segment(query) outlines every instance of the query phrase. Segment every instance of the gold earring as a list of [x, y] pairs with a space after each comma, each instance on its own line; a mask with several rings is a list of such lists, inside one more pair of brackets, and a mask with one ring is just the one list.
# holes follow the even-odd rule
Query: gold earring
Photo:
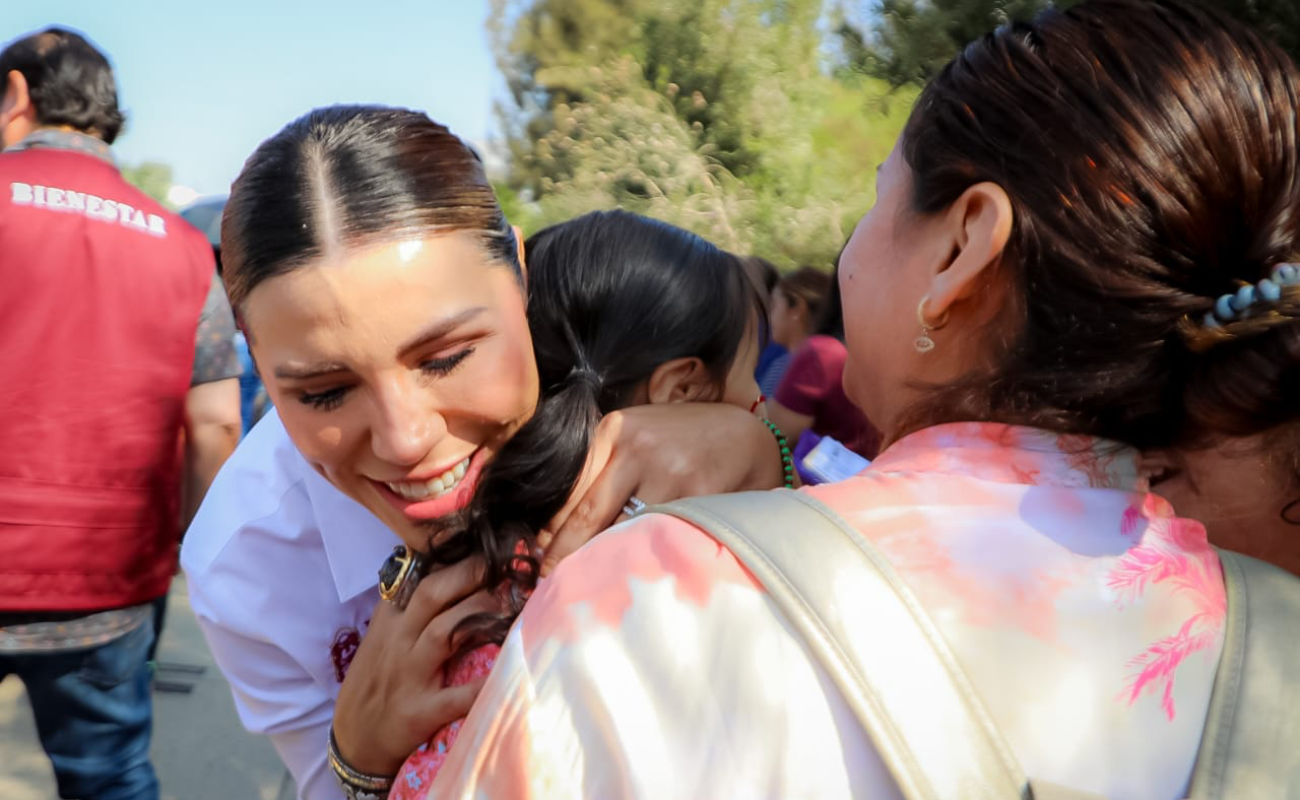
[[948, 322], [948, 312], [944, 313], [940, 319], [933, 323], [928, 323], [925, 317], [925, 306], [929, 299], [928, 294], [921, 299], [917, 309], [917, 318], [921, 328], [921, 333], [914, 342], [915, 349], [921, 353], [929, 353], [937, 346], [930, 335], [931, 331], [943, 329]]

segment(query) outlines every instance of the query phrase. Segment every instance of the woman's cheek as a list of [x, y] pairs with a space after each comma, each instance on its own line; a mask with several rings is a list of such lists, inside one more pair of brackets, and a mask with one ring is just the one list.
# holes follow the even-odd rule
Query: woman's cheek
[[322, 412], [303, 406], [291, 398], [278, 403], [276, 407], [287, 433], [306, 460], [330, 468], [335, 467], [343, 457], [348, 432], [355, 428], [355, 420], [351, 419], [352, 415], [346, 407], [329, 412]]

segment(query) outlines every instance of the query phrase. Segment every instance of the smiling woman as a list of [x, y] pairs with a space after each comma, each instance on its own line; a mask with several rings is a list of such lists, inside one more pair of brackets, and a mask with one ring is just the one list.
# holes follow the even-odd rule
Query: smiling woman
[[530, 413], [537, 396], [537, 380], [520, 284], [513, 269], [489, 263], [474, 233], [453, 232], [347, 250], [314, 266], [271, 278], [258, 286], [243, 304], [244, 322], [256, 360], [269, 375], [267, 386], [286, 428], [304, 456], [329, 481], [380, 518], [412, 547], [425, 548], [430, 534], [423, 522], [442, 518], [466, 505], [483, 466]]
[[[377, 572], [396, 542], [427, 552], [441, 531], [458, 530], [489, 466], [535, 413], [541, 391], [527, 304], [520, 238], [505, 220], [475, 154], [444, 127], [415, 112], [377, 107], [335, 107], [311, 112], [260, 145], [233, 186], [221, 230], [227, 289], [275, 407], [227, 464], [188, 535], [182, 558], [195, 611], [249, 729], [268, 733], [299, 784], [300, 797], [323, 800], [341, 797], [325, 760], [332, 727], [345, 762], [372, 775], [390, 774], [431, 733], [465, 714], [481, 682], [448, 688], [442, 669], [458, 624], [472, 615], [502, 610], [482, 585], [480, 559], [445, 565], [416, 586], [401, 608], [377, 601]], [[770, 432], [748, 412], [756, 386], [739, 408], [721, 403], [677, 403], [669, 410], [605, 408], [589, 438], [593, 457], [543, 541], [548, 565], [609, 524], [633, 493], [650, 504], [690, 495], [781, 484], [781, 456]], [[727, 329], [738, 337], [754, 333], [740, 324]]]
[[[222, 228], [231, 301], [240, 309], [252, 351], [287, 431], [307, 461], [333, 484], [383, 521], [412, 548], [425, 548], [430, 532], [422, 525], [465, 507], [483, 466], [530, 414], [539, 390], [526, 317], [518, 245], [472, 153], [448, 131], [432, 124], [422, 131], [409, 124], [411, 112], [385, 111], [361, 117], [344, 108], [314, 112], [259, 148], [235, 184]], [[287, 172], [296, 174], [297, 201], [261, 189]], [[297, 232], [300, 242], [285, 242], [285, 230]], [[295, 258], [283, 259], [281, 248], [293, 250]]]

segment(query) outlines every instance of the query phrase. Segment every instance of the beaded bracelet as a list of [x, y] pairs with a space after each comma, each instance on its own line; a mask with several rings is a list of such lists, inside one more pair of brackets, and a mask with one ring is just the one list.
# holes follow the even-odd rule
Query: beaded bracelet
[[783, 469], [784, 486], [788, 489], [795, 489], [794, 478], [794, 466], [792, 454], [785, 436], [779, 427], [768, 419], [761, 419], [775, 437], [779, 447]]

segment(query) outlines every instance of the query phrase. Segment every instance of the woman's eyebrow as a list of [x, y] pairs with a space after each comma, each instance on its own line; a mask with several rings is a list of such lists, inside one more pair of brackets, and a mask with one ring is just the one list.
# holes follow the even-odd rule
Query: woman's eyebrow
[[[412, 351], [447, 335], [487, 310], [486, 307], [481, 306], [467, 309], [434, 322], [415, 335], [401, 348], [401, 355], [405, 356]], [[305, 364], [291, 362], [277, 366], [274, 370], [274, 376], [280, 379], [305, 380], [348, 371], [349, 367], [338, 362], [324, 361]]]
[[458, 328], [487, 310], [485, 306], [480, 306], [467, 309], [434, 322], [412, 337], [400, 350], [401, 355], [405, 356], [417, 349], [446, 336]]

